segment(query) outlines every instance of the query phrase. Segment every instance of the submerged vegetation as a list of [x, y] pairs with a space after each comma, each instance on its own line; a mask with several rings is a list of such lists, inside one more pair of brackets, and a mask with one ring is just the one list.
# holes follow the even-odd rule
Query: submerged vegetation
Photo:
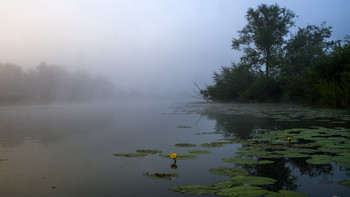
[[271, 5], [262, 4], [256, 9], [249, 8], [246, 16], [248, 24], [242, 30], [238, 31], [240, 38], [233, 38], [232, 44], [232, 48], [236, 50], [243, 50], [243, 55], [237, 64], [233, 63], [231, 67], [222, 67], [220, 73], [214, 72], [213, 78], [215, 83], [202, 89], [195, 83], [202, 97], [207, 100], [222, 101], [270, 102], [292, 102], [312, 104], [316, 104], [320, 106], [346, 108], [350, 108], [350, 41], [348, 36], [343, 40], [329, 41], [332, 31], [332, 27], [328, 26], [323, 22], [321, 26], [311, 25], [304, 27], [299, 27], [297, 32], [290, 35], [290, 28], [295, 26], [294, 18], [295, 14], [291, 10], [279, 7], [277, 4]]

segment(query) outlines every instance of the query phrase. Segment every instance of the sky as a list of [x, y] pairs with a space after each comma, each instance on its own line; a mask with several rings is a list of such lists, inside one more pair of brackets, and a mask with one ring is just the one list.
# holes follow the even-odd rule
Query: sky
[[195, 80], [202, 88], [213, 83], [212, 76], [214, 71], [218, 72], [221, 66], [230, 66], [232, 62], [238, 62], [241, 55], [239, 51], [232, 50], [231, 46], [232, 38], [238, 38], [238, 33], [246, 24], [245, 16], [248, 8], [255, 8], [262, 3], [269, 4], [277, 3], [281, 7], [285, 7], [297, 13], [296, 26], [303, 27], [307, 25], [319, 25], [324, 21], [334, 29], [332, 39], [343, 39], [346, 34], [350, 34], [350, 11], [350, 0], [292, 0], [265, 1], [249, 0], [245, 1], [231, 0], [59, 0], [0, 0], [0, 63], [11, 63], [19, 65], [26, 69], [35, 67], [42, 62], [63, 66], [72, 71], [86, 71], [92, 75], [104, 75], [113, 81], [117, 90], [142, 95], [154, 95], [162, 97], [188, 97], [194, 94], [195, 87], [191, 81]]

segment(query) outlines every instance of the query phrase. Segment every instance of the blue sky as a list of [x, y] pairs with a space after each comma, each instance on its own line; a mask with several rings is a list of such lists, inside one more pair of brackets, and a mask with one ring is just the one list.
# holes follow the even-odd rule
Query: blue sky
[[240, 52], [231, 49], [231, 39], [238, 36], [237, 31], [243, 28], [246, 23], [245, 18], [246, 11], [249, 7], [256, 8], [260, 3], [272, 4], [276, 3], [295, 12], [299, 16], [295, 20], [297, 26], [304, 27], [309, 24], [320, 25], [323, 21], [327, 21], [327, 25], [333, 26], [333, 39], [342, 39], [346, 34], [350, 34], [350, 14], [348, 10], [350, 6], [350, 0], [295, 0], [263, 1], [251, 0], [247, 1], [223, 0], [112, 0], [12, 0], [10, 1], [0, 1], [0, 62], [17, 64], [26, 68], [32, 68], [43, 62], [64, 66], [72, 70], [85, 70], [93, 74], [104, 75], [113, 80], [117, 89], [121, 89], [129, 92], [138, 91], [156, 95], [183, 96], [191, 94], [193, 89], [192, 80], [196, 78], [198, 83], [203, 86], [212, 83], [212, 73], [219, 70], [221, 66], [228, 66], [233, 62], [239, 62]]

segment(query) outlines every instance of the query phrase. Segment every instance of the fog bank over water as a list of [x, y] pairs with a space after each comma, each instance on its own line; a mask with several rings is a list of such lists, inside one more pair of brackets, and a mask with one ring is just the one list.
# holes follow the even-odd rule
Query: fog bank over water
[[248, 8], [256, 8], [260, 3], [272, 4], [276, 3], [283, 7], [293, 10], [298, 16], [296, 24], [303, 27], [309, 24], [319, 24], [325, 21], [333, 27], [333, 39], [341, 39], [350, 31], [350, 27], [345, 25], [350, 19], [349, 8], [350, 2], [346, 0], [332, 1], [284, 1], [280, 0], [276, 1], [237, 1], [221, 0], [217, 1], [201, 0], [159, 1], [155, 0], [143, 1], [139, 0], [119, 1], [98, 1], [68, 0], [56, 1], [34, 0], [0, 1], [0, 23], [2, 24], [0, 34], [0, 63], [12, 63], [21, 66], [25, 69], [33, 69], [42, 62], [63, 66], [69, 71], [83, 70], [94, 76], [101, 75], [111, 80], [117, 92], [123, 95], [128, 95], [132, 97], [181, 98], [185, 97], [191, 100], [194, 87], [191, 81], [195, 79], [202, 88], [207, 84], [212, 84], [212, 73], [219, 70], [221, 66], [228, 66], [233, 62], [238, 62], [242, 53], [231, 49], [232, 38], [238, 36], [238, 32], [246, 23], [245, 16]]

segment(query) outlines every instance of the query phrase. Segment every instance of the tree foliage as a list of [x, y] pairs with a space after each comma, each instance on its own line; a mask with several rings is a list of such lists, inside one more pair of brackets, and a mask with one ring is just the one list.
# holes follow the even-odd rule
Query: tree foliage
[[294, 23], [293, 19], [296, 15], [288, 9], [279, 7], [277, 4], [271, 5], [262, 4], [256, 9], [249, 8], [246, 16], [247, 24], [243, 29], [239, 31], [239, 38], [233, 38], [232, 45], [233, 49], [239, 50], [243, 50], [244, 53], [238, 64], [234, 64], [230, 67], [222, 67], [220, 73], [215, 72], [213, 78], [215, 83], [202, 91], [209, 100], [229, 101], [233, 100], [238, 101], [260, 102], [273, 101], [287, 101], [316, 104], [329, 107], [350, 107], [350, 46], [349, 35], [342, 41], [329, 41], [332, 33], [332, 27], [328, 26], [324, 22], [319, 26], [313, 25], [309, 25], [303, 28], [299, 27], [296, 33], [290, 35], [288, 40], [285, 39]]
[[271, 5], [262, 4], [255, 10], [249, 7], [246, 17], [248, 24], [243, 29], [239, 31], [239, 39], [233, 39], [232, 44], [233, 49], [240, 50], [243, 46], [244, 55], [241, 60], [244, 63], [257, 70], [262, 70], [263, 66], [265, 67], [265, 73], [268, 77], [272, 68], [278, 65], [278, 57], [281, 47], [284, 43], [284, 38], [289, 32], [289, 30], [294, 24], [293, 18], [296, 17], [294, 13], [288, 9], [279, 7], [277, 4]]

